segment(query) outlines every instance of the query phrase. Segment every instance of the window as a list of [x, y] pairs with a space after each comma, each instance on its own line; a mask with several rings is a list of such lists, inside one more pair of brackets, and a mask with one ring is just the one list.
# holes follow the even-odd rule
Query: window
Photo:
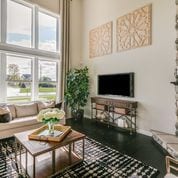
[[8, 102], [25, 101], [30, 101], [31, 99], [31, 89], [32, 75], [31, 68], [32, 68], [31, 64], [32, 60], [28, 58], [27, 58], [12, 56], [7, 55], [6, 75], [7, 79], [7, 100]]
[[39, 95], [39, 99], [42, 100], [55, 100], [56, 98], [56, 88], [57, 80], [56, 76], [57, 72], [57, 64], [56, 62], [52, 62], [43, 60], [39, 60], [39, 70], [38, 68], [39, 74], [39, 91], [38, 89]]
[[41, 12], [40, 11], [38, 16], [39, 18], [39, 49], [51, 51], [56, 51], [57, 49], [57, 45], [56, 41], [57, 41], [56, 31], [57, 23], [57, 19], [54, 17], [53, 17]]
[[7, 43], [12, 44], [18, 45], [26, 47], [30, 47], [32, 46], [31, 41], [32, 43], [32, 9], [26, 6], [15, 2], [10, 0], [8, 0], [7, 3]]
[[22, 0], [0, 0], [1, 9], [0, 14], [1, 18], [0, 43], [0, 50], [3, 49], [0, 54], [0, 103], [5, 102], [11, 102], [11, 103], [32, 101], [35, 100], [54, 100], [59, 99], [59, 80], [58, 74], [60, 74], [59, 67], [60, 62], [58, 49], [59, 45], [58, 35], [59, 31], [59, 16], [55, 14], [40, 8], [37, 6]]

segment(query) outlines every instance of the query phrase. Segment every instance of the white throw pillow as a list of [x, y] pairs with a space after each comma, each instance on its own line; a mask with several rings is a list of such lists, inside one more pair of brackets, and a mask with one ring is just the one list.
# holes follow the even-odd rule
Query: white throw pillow
[[9, 108], [5, 106], [1, 106], [0, 109], [0, 115], [2, 115], [10, 113], [10, 112]]
[[41, 102], [36, 103], [38, 104], [38, 111], [40, 112], [42, 109], [53, 108], [55, 107], [55, 101], [43, 102], [39, 101]]

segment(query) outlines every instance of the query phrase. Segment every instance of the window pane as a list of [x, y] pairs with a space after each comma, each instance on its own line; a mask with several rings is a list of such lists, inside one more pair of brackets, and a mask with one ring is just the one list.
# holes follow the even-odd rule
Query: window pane
[[56, 83], [40, 82], [39, 85], [39, 92], [38, 90], [39, 94], [39, 100], [55, 100], [56, 98]]
[[7, 3], [7, 43], [18, 45], [26, 47], [31, 47], [31, 40], [32, 36], [31, 32], [32, 26], [32, 9], [21, 4], [8, 0]]
[[7, 82], [7, 101], [10, 102], [14, 102], [12, 103], [19, 102], [23, 102], [30, 101], [31, 99], [31, 83], [23, 82]]
[[57, 62], [53, 62], [41, 60], [39, 60], [39, 91], [38, 89], [39, 95], [39, 99], [42, 100], [55, 100], [56, 96], [56, 84], [57, 66]]
[[31, 72], [31, 60], [33, 59], [28, 58], [24, 58], [20, 57], [7, 55], [7, 65], [6, 69], [7, 77], [7, 101], [10, 102], [21, 102], [30, 101], [31, 99], [31, 81], [32, 77]]
[[43, 60], [39, 60], [39, 70], [38, 68], [39, 74], [39, 81], [42, 82], [56, 82], [57, 68], [57, 62], [52, 62]]
[[29, 58], [25, 58], [14, 56], [7, 56], [7, 68], [6, 66], [7, 80], [10, 81], [20, 81], [18, 80], [26, 81], [30, 81], [32, 80], [31, 71], [31, 59]]
[[54, 17], [53, 17], [41, 12], [39, 12], [39, 49], [51, 51], [56, 51], [56, 43], [57, 39], [56, 34], [57, 23], [57, 19]]

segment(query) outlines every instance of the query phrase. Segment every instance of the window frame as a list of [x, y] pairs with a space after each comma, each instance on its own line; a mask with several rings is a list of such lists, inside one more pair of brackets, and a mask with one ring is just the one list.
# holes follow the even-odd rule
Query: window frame
[[4, 102], [2, 103], [6, 102], [7, 97], [7, 93], [6, 80], [6, 67], [2, 67], [2, 66], [6, 66], [6, 57], [5, 53], [0, 53], [0, 59], [1, 63], [0, 70], [1, 71], [0, 74], [1, 77], [0, 78], [1, 85], [0, 90], [0, 102]]
[[46, 13], [46, 14], [56, 18], [57, 22], [57, 26], [56, 31], [57, 35], [56, 36], [56, 46], [59, 48], [59, 24], [60, 17], [59, 15], [44, 9], [36, 5], [31, 4], [22, 0], [10, 0], [15, 2], [26, 6], [32, 8], [32, 44], [31, 48], [16, 45], [7, 43], [6, 41], [7, 33], [7, 0], [1, 0], [0, 6], [1, 6], [0, 20], [0, 24], [1, 30], [0, 29], [1, 34], [0, 41], [0, 50], [9, 51], [13, 52], [22, 53], [30, 55], [53, 58], [61, 60], [60, 59], [59, 49], [57, 49], [57, 51], [49, 51], [38, 49], [38, 43], [39, 39], [38, 28], [39, 28], [38, 21], [38, 12]]
[[[31, 100], [32, 101], [38, 100], [38, 62], [40, 59], [49, 61], [53, 61], [57, 62], [56, 81], [56, 102], [57, 100], [58, 102], [61, 97], [59, 91], [61, 90], [59, 86], [59, 84], [61, 81], [60, 76], [61, 62], [59, 50], [60, 38], [60, 27], [59, 29], [60, 21], [60, 15], [49, 11], [35, 4], [27, 2], [24, 0], [10, 0], [15, 2], [26, 6], [32, 8], [31, 37], [31, 47], [26, 47], [7, 43], [6, 41], [7, 33], [7, 0], [1, 0], [0, 3], [0, 42], [0, 80], [1, 84], [0, 91], [0, 103], [4, 103], [7, 102], [6, 70], [7, 69], [2, 66], [6, 66], [7, 59], [5, 54], [9, 55], [25, 57], [29, 58], [33, 58], [31, 68], [32, 74], [31, 91], [32, 89]], [[53, 17], [56, 18], [56, 51], [50, 51], [38, 49], [39, 37], [38, 31], [39, 27], [38, 20], [38, 12], [41, 12]]]

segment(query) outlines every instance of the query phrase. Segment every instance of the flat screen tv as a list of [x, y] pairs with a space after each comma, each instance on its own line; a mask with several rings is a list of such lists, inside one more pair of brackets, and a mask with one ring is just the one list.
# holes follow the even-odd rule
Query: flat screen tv
[[115, 95], [129, 97], [134, 97], [134, 73], [121, 73], [117, 74], [112, 74], [102, 75], [98, 75], [98, 94], [101, 95]]

